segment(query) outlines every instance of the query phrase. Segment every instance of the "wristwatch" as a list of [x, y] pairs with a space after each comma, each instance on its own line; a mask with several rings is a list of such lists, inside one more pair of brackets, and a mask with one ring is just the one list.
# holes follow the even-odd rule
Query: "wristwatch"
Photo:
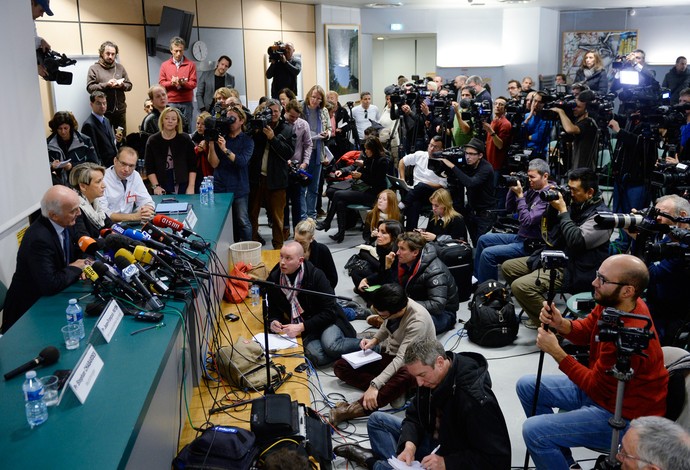
[[375, 382], [373, 381], [371, 381], [370, 386], [371, 387], [377, 390], [379, 390], [379, 388]]
[[160, 186], [157, 184], [152, 184], [151, 186], [152, 190], [154, 190], [158, 187]]

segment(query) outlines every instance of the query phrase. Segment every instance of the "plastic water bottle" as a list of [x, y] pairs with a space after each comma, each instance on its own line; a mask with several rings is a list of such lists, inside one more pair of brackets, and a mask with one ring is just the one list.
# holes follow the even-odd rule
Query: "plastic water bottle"
[[79, 334], [80, 340], [85, 338], [85, 332], [83, 318], [83, 311], [79, 304], [77, 303], [77, 299], [70, 299], [68, 306], [66, 310], [66, 316], [68, 324], [77, 324], [79, 327]]
[[25, 409], [27, 421], [32, 428], [45, 422], [48, 418], [48, 413], [47, 406], [43, 400], [44, 390], [43, 385], [40, 380], [36, 377], [36, 371], [31, 370], [26, 373], [26, 379], [23, 384], [22, 388], [25, 400]]
[[200, 202], [202, 206], [208, 205], [208, 184], [207, 186], [208, 181], [204, 178], [201, 183], [200, 190]]
[[259, 285], [255, 284], [254, 283], [251, 287], [251, 303], [252, 307], [257, 307], [259, 306], [261, 301], [260, 294], [260, 290]]
[[215, 201], [214, 188], [214, 177], [212, 176], [207, 176], [207, 181], [209, 205], [214, 205]]

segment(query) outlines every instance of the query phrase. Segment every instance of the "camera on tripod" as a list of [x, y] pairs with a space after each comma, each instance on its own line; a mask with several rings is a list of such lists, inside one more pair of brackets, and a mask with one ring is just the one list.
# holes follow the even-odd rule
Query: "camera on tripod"
[[[652, 322], [651, 318], [647, 316], [629, 313], [618, 310], [610, 307], [604, 309], [598, 322], [599, 333], [596, 338], [598, 342], [614, 342], [619, 352], [627, 354], [634, 354], [645, 355], [642, 351], [648, 348], [650, 340], [654, 338], [654, 333], [651, 332]], [[625, 327], [624, 322], [625, 317], [642, 321], [646, 323], [644, 327], [640, 328], [636, 327]]]
[[42, 65], [48, 74], [43, 78], [47, 81], [54, 81], [58, 84], [63, 85], [70, 85], [72, 82], [73, 74], [70, 72], [59, 71], [60, 67], [65, 67], [75, 65], [77, 61], [55, 51], [51, 50], [45, 52], [41, 49], [36, 50], [37, 61], [38, 65]]
[[286, 44], [281, 41], [276, 41], [273, 45], [268, 47], [267, 52], [270, 60], [281, 61], [281, 58], [287, 53]]
[[655, 171], [651, 173], [651, 182], [652, 186], [664, 188], [678, 188], [690, 187], [690, 168], [687, 164], [679, 163], [675, 164], [666, 165], [660, 168], [660, 171]]
[[568, 258], [566, 254], [562, 251], [556, 250], [542, 250], [540, 257], [541, 264], [544, 269], [566, 269], [568, 262]]

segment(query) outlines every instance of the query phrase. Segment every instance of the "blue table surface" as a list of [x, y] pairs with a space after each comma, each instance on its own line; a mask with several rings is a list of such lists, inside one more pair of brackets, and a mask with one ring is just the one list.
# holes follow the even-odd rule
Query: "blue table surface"
[[[66, 465], [70, 468], [124, 468], [131, 451], [168, 357], [172, 351], [178, 331], [184, 326], [180, 315], [187, 307], [183, 301], [167, 301], [163, 310], [165, 326], [132, 336], [131, 332], [152, 324], [124, 317], [109, 344], [96, 332], [91, 342], [104, 362], [104, 366], [85, 403], [81, 405], [71, 390], [67, 390], [59, 407], [50, 407], [48, 421], [32, 430], [26, 422], [22, 389], [23, 375], [0, 383], [0, 468], [58, 468]], [[65, 323], [65, 309], [70, 298], [83, 296], [93, 290], [89, 281], [80, 281], [55, 296], [41, 298], [0, 340], [0, 375], [34, 358], [44, 346], [53, 345], [61, 352], [57, 364], [37, 369], [38, 376], [49, 375], [56, 370], [73, 368], [86, 347], [86, 342], [82, 341], [78, 350], [66, 351], [60, 329]], [[232, 194], [216, 194], [215, 206], [200, 206], [197, 196], [176, 196], [182, 202], [192, 202], [199, 221], [193, 230], [214, 243], [220, 235], [232, 201]], [[95, 325], [97, 317], [85, 317], [86, 338]], [[83, 307], [93, 299], [87, 298], [80, 302]]]

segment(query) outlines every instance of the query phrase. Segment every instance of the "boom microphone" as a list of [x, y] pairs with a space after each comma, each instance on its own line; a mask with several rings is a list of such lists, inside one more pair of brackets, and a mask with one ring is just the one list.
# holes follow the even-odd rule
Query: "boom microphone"
[[4, 375], [4, 379], [8, 380], [16, 376], [24, 373], [41, 365], [46, 366], [56, 363], [60, 355], [59, 350], [53, 346], [48, 346], [39, 352], [38, 356], [30, 361], [9, 372]]

